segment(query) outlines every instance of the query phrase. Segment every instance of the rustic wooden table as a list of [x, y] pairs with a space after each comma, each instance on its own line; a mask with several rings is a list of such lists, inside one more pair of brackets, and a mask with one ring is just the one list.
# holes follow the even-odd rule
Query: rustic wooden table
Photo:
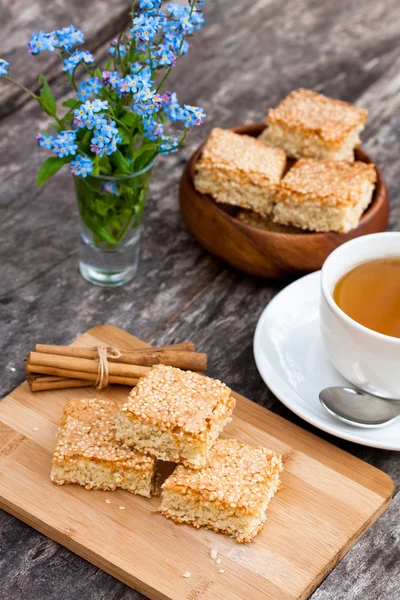
[[[89, 327], [106, 322], [120, 326], [151, 343], [160, 344], [192, 338], [210, 357], [210, 373], [248, 397], [308, 429], [314, 430], [287, 410], [266, 388], [256, 370], [252, 352], [253, 329], [262, 310], [283, 284], [256, 280], [228, 268], [202, 250], [186, 231], [177, 204], [178, 182], [184, 163], [213, 125], [228, 127], [238, 123], [260, 121], [268, 109], [291, 90], [303, 86], [365, 106], [371, 112], [363, 146], [381, 166], [391, 193], [391, 230], [400, 227], [400, 198], [397, 186], [400, 169], [400, 47], [398, 41], [400, 6], [398, 0], [286, 0], [210, 0], [205, 7], [207, 25], [193, 38], [191, 51], [173, 71], [171, 85], [186, 102], [204, 106], [208, 117], [204, 126], [193, 133], [183, 152], [160, 160], [153, 178], [146, 213], [140, 270], [136, 279], [123, 289], [109, 290], [90, 286], [77, 272], [77, 218], [71, 176], [62, 172], [43, 188], [35, 188], [35, 175], [44, 153], [35, 146], [35, 133], [47, 124], [42, 114], [15, 90], [0, 84], [0, 249], [1, 397], [23, 380], [23, 357], [36, 341], [67, 344]], [[129, 600], [142, 596], [7, 514], [0, 513], [0, 575], [2, 599]], [[31, 31], [48, 30], [72, 23], [86, 30], [87, 48], [101, 52], [127, 19], [128, 0], [93, 0], [50, 3], [43, 0], [1, 0], [1, 55], [12, 63], [14, 76], [31, 85], [39, 67], [57, 82], [59, 96], [64, 91], [52, 56], [29, 58], [24, 47]], [[396, 495], [390, 508], [362, 538], [312, 595], [312, 600], [394, 600], [400, 597], [400, 494]], [[400, 464], [397, 453], [370, 449], [315, 432], [390, 474], [399, 490]]]

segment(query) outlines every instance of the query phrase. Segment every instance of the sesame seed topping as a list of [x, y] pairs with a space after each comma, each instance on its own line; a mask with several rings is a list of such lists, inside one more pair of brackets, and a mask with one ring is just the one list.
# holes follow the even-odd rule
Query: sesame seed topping
[[225, 572], [224, 569], [221, 568], [221, 570], [220, 568], [218, 572], [221, 574], [223, 574]]
[[173, 430], [175, 434], [179, 435], [179, 431], [202, 435], [215, 416], [217, 407], [234, 406], [235, 402], [228, 387], [220, 381], [189, 371], [183, 371], [177, 368], [161, 365], [157, 365], [142, 377], [130, 394], [127, 402], [122, 408], [129, 416], [149, 424], [155, 424], [165, 430]]
[[[249, 446], [233, 439], [218, 439], [208, 454], [206, 466], [196, 470], [180, 465], [175, 470], [162, 486], [163, 490], [170, 491], [183, 495], [188, 495], [192, 498], [197, 497], [203, 504], [211, 503], [225, 509], [231, 509], [232, 513], [251, 514], [257, 511], [277, 473], [283, 469], [281, 456], [260, 446]], [[234, 503], [235, 509], [230, 508]]]
[[211, 549], [210, 555], [212, 559], [216, 559], [218, 553], [216, 549]]
[[111, 500], [107, 498], [105, 501], [107, 504], [111, 504]]
[[119, 509], [121, 510], [125, 510], [126, 507], [121, 505], [120, 507], [119, 505]]
[[215, 564], [220, 564], [221, 562], [221, 558], [217, 558], [215, 562], [217, 563]]
[[299, 202], [323, 201], [327, 204], [353, 204], [359, 202], [359, 197], [363, 190], [364, 182], [369, 181], [373, 184], [376, 180], [376, 172], [373, 165], [357, 161], [353, 162], [341, 161], [324, 161], [304, 158], [297, 161], [284, 177], [279, 186], [279, 198], [283, 201], [286, 197]]
[[334, 143], [342, 141], [352, 130], [364, 125], [367, 118], [367, 110], [342, 101], [329, 98], [310, 90], [300, 89], [292, 92], [274, 109], [269, 109], [267, 124], [279, 123], [283, 127], [298, 129], [304, 132], [317, 135], [325, 141]]
[[214, 128], [211, 132], [204, 147], [201, 157], [196, 166], [198, 171], [211, 171], [223, 173], [231, 178], [245, 180], [251, 178], [252, 182], [261, 185], [268, 185], [279, 182], [286, 163], [286, 157], [284, 151], [269, 146], [264, 142], [250, 136], [238, 134], [229, 130]]
[[40, 429], [38, 427], [34, 427], [33, 430], [33, 431], [37, 431]]
[[187, 578], [191, 577], [191, 573], [190, 571], [186, 571], [181, 575], [185, 578]]
[[74, 460], [78, 457], [109, 463], [109, 467], [117, 465], [126, 468], [135, 470], [145, 474], [153, 470], [154, 464], [154, 458], [135, 451], [125, 446], [115, 439], [115, 421], [119, 411], [119, 406], [115, 401], [92, 398], [90, 399], [72, 400], [65, 405], [59, 431], [58, 440], [53, 459], [54, 464]]

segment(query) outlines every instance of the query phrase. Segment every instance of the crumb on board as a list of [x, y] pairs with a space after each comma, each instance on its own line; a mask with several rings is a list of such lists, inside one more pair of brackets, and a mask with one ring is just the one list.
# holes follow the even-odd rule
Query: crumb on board
[[210, 554], [210, 555], [212, 559], [216, 559], [217, 557], [218, 551], [215, 549], [211, 549]]
[[38, 427], [34, 427], [33, 430], [33, 431], [37, 431], [40, 429]]
[[189, 571], [185, 571], [182, 576], [185, 578], [187, 578], [191, 577], [191, 572]]
[[221, 562], [221, 558], [217, 558], [215, 562], [217, 563], [215, 564], [220, 564]]
[[221, 570], [220, 568], [218, 572], [221, 574], [223, 574], [225, 572], [224, 569], [221, 568]]
[[119, 505], [119, 509], [121, 510], [125, 510], [126, 507], [121, 505], [120, 507]]
[[111, 501], [108, 497], [105, 501], [107, 504], [111, 504]]

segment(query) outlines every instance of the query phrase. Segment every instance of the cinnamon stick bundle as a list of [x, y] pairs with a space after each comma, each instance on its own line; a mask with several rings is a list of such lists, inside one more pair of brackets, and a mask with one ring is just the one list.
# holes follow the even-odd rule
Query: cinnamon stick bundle
[[[30, 352], [26, 361], [26, 370], [30, 387], [32, 391], [90, 386], [96, 384], [99, 380], [99, 352], [97, 348], [82, 348], [78, 347], [35, 344], [35, 352]], [[106, 362], [106, 383], [128, 385], [132, 387], [136, 385], [138, 381], [153, 365], [162, 364], [188, 370], [201, 371], [205, 370], [207, 365], [207, 355], [195, 352], [195, 345], [191, 342], [186, 342], [179, 344], [155, 348], [151, 347], [121, 352], [118, 357], [114, 357], [112, 352], [108, 352]]]

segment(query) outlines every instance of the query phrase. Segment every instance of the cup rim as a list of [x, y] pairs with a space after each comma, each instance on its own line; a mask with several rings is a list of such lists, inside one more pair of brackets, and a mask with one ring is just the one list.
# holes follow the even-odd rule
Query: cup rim
[[[400, 240], [400, 232], [380, 232], [358, 237], [343, 244], [338, 247], [328, 256], [323, 265], [321, 271], [321, 287], [322, 293], [331, 310], [340, 318], [363, 333], [383, 342], [391, 343], [397, 346], [400, 345], [400, 338], [377, 332], [357, 322], [343, 311], [334, 300], [332, 294], [329, 290], [327, 281], [329, 269], [332, 263], [336, 260], [337, 256], [345, 248], [350, 249], [349, 246], [355, 246], [368, 243], [371, 238], [383, 237], [388, 238], [393, 238], [398, 237]], [[355, 263], [352, 268], [362, 263]], [[372, 258], [362, 262], [370, 260], [374, 260], [374, 256]]]

